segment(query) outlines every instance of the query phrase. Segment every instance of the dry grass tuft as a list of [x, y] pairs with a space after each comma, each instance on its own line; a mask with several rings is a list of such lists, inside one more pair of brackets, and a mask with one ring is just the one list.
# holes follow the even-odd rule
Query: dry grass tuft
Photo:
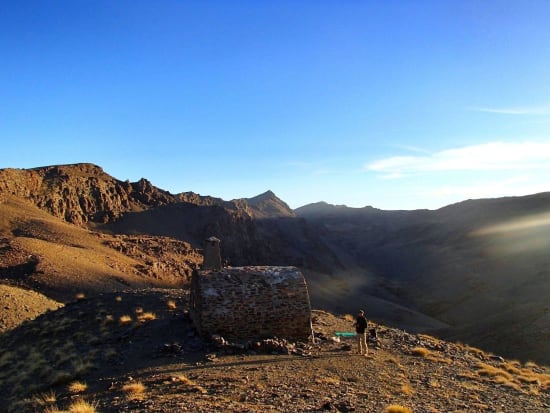
[[441, 384], [440, 383], [437, 379], [431, 378], [430, 378], [428, 382], [428, 385], [433, 388], [441, 388]]
[[203, 387], [197, 384], [197, 383], [183, 375], [179, 375], [171, 379], [174, 381], [179, 382], [181, 383], [192, 390], [197, 391], [203, 394], [207, 394], [207, 390]]
[[540, 367], [538, 365], [538, 364], [532, 361], [527, 361], [524, 366], [526, 368], [532, 369]]
[[78, 399], [69, 406], [68, 411], [70, 413], [95, 413], [96, 411], [97, 404], [95, 403], [90, 403], [82, 399]]
[[106, 315], [103, 321], [104, 324], [110, 324], [114, 322], [114, 318], [113, 315], [107, 314], [109, 315]]
[[343, 317], [345, 321], [351, 322], [355, 322], [356, 320], [356, 319], [353, 315], [349, 314], [345, 314]]
[[53, 390], [41, 394], [35, 397], [34, 397], [33, 401], [35, 405], [42, 406], [46, 406], [54, 404], [57, 400], [57, 396], [55, 392]]
[[67, 388], [69, 392], [74, 393], [81, 393], [87, 390], [87, 384], [79, 381], [75, 381], [75, 382], [70, 383], [68, 387]]
[[405, 394], [404, 395], [410, 396], [415, 393], [414, 392], [413, 388], [407, 383], [401, 385], [401, 393]]
[[323, 384], [336, 385], [336, 386], [340, 385], [340, 380], [337, 378], [330, 377], [326, 376], [328, 377], [322, 377], [315, 380], [316, 383], [319, 384]]
[[[479, 376], [490, 378], [493, 382], [520, 392], [535, 395], [539, 394], [540, 390], [545, 391], [550, 385], [550, 375], [540, 373], [524, 368], [523, 369], [516, 367], [519, 363], [510, 362], [506, 363], [502, 363], [501, 368], [479, 362], [477, 365], [478, 370], [476, 372]], [[525, 386], [523, 389], [522, 384]]]
[[128, 324], [132, 322], [133, 320], [131, 316], [127, 315], [124, 315], [119, 318], [119, 323], [125, 325], [123, 324]]
[[408, 408], [401, 405], [389, 405], [384, 409], [384, 413], [412, 413], [412, 411]]
[[486, 354], [483, 350], [467, 345], [465, 347], [467, 351], [468, 351], [478, 356], [483, 356]]
[[507, 381], [501, 384], [504, 386], [513, 389], [519, 392], [522, 392], [521, 386], [515, 382], [513, 381]]
[[424, 357], [426, 357], [431, 354], [430, 350], [423, 347], [416, 347], [411, 350], [411, 354], [415, 356]]
[[447, 364], [452, 364], [452, 360], [451, 359], [440, 356], [439, 357], [435, 356], [432, 355], [427, 357], [428, 359], [437, 362]]
[[385, 359], [386, 364], [387, 363], [394, 364], [401, 369], [403, 368], [402, 364], [400, 364], [399, 359], [395, 356], [392, 355]]
[[72, 365], [75, 376], [80, 376], [95, 368], [94, 364], [89, 361], [87, 361], [80, 359], [75, 359], [77, 360], [73, 360]]
[[478, 368], [477, 372], [480, 376], [497, 377], [502, 377], [508, 380], [512, 380], [512, 375], [508, 372], [497, 367], [480, 362], [476, 364]]
[[517, 367], [520, 366], [519, 361], [517, 365], [513, 362], [509, 362], [507, 363], [503, 363], [502, 366], [505, 370], [512, 374], [518, 375], [521, 374], [521, 370]]
[[138, 321], [143, 322], [156, 320], [156, 314], [151, 312], [147, 312], [140, 314], [138, 317]]
[[135, 383], [130, 383], [123, 386], [122, 389], [123, 392], [126, 393], [126, 397], [127, 399], [140, 400], [144, 397], [144, 395], [146, 388], [144, 384], [140, 382], [133, 382]]

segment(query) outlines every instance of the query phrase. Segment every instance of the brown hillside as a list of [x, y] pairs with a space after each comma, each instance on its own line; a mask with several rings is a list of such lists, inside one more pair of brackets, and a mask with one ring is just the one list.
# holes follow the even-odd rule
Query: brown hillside
[[11, 284], [18, 284], [41, 291], [47, 296], [63, 302], [70, 301], [78, 294], [88, 295], [106, 291], [157, 286], [168, 287], [181, 286], [188, 282], [193, 269], [197, 267], [202, 260], [202, 256], [187, 243], [160, 237], [137, 237], [102, 234], [90, 231], [64, 222], [40, 210], [31, 204], [13, 196], [5, 196], [0, 204], [0, 278]]
[[318, 340], [315, 344], [274, 341], [247, 349], [229, 344], [215, 345], [203, 342], [198, 338], [185, 310], [188, 304], [187, 293], [181, 290], [149, 289], [105, 294], [71, 303], [0, 336], [0, 345], [3, 350], [0, 360], [0, 411], [14, 412], [70, 410], [75, 403], [84, 401], [100, 412], [210, 412], [214, 411], [245, 412], [385, 412], [391, 405], [400, 405], [416, 412], [546, 412], [550, 406], [550, 370], [546, 367], [506, 360], [463, 345], [444, 342], [429, 336], [412, 334], [378, 325], [379, 345], [371, 344], [368, 358], [354, 354], [355, 339], [336, 341], [332, 338], [335, 331], [350, 331], [353, 318], [335, 316], [324, 311], [313, 311], [313, 327]]
[[25, 321], [33, 319], [47, 311], [55, 310], [63, 305], [40, 294], [34, 291], [8, 285], [0, 284], [0, 333], [13, 329]]

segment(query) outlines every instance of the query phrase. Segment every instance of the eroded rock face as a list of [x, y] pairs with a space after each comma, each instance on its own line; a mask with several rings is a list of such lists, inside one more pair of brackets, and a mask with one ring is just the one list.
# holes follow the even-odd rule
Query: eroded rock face
[[[30, 169], [0, 169], [0, 202], [3, 196], [13, 195], [31, 202], [43, 210], [63, 220], [76, 225], [121, 234], [147, 234], [170, 237], [190, 242], [196, 246], [202, 245], [202, 241], [213, 234], [223, 240], [222, 259], [231, 265], [238, 266], [254, 264], [289, 265], [300, 267], [311, 267], [320, 270], [337, 264], [330, 252], [314, 239], [316, 234], [309, 234], [302, 221], [296, 222], [289, 207], [270, 191], [254, 198], [225, 201], [221, 199], [189, 192], [174, 194], [157, 188], [144, 178], [133, 183], [116, 179], [103, 171], [101, 167], [87, 163], [69, 165], [49, 166]], [[297, 246], [295, 242], [312, 244], [313, 254]], [[284, 235], [290, 230], [289, 236]]]
[[148, 180], [142, 179], [134, 183], [120, 181], [107, 174], [99, 166], [84, 163], [71, 165], [52, 166], [30, 169], [0, 169], [0, 192], [28, 199], [42, 209], [68, 222], [82, 226], [88, 222], [106, 223], [115, 220], [125, 212], [134, 211], [153, 206], [160, 206], [179, 201], [177, 197], [167, 192], [154, 187]]
[[187, 284], [190, 282], [193, 270], [199, 267], [202, 262], [203, 258], [199, 251], [193, 248], [190, 244], [186, 242], [164, 237], [136, 236], [116, 235], [114, 239], [104, 241], [104, 244], [122, 253], [127, 256], [134, 258], [143, 262], [143, 264], [136, 268], [142, 274], [154, 279], [172, 280], [177, 284]]

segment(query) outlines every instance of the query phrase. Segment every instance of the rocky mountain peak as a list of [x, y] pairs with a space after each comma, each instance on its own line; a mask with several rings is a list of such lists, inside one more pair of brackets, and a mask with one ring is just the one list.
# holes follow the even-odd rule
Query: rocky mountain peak
[[106, 173], [99, 166], [89, 163], [47, 166], [30, 169], [0, 169], [0, 193], [21, 197], [30, 201], [40, 208], [68, 222], [78, 225], [83, 225], [89, 222], [107, 223], [114, 220], [125, 212], [145, 209], [151, 206], [159, 206], [175, 202], [179, 200], [174, 196], [153, 186], [150, 182], [144, 179], [134, 183], [120, 181]]
[[295, 217], [293, 210], [283, 201], [275, 195], [275, 193], [270, 190], [254, 197], [246, 199], [247, 203], [251, 209], [255, 218], [266, 218], [289, 217]]

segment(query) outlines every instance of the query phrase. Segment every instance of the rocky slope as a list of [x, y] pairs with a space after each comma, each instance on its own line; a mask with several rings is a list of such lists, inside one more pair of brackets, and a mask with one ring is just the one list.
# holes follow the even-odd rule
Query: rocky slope
[[[3, 248], [0, 252], [0, 276], [13, 280], [22, 276], [26, 284], [43, 292], [52, 291], [51, 297], [64, 301], [81, 290], [89, 292], [149, 285], [183, 285], [193, 267], [197, 265], [203, 240], [213, 234], [222, 240], [222, 256], [229, 265], [296, 265], [307, 277], [313, 304], [340, 313], [353, 312], [360, 307], [366, 307], [371, 318], [414, 332], [427, 331], [451, 339], [457, 339], [513, 357], [549, 363], [550, 314], [547, 303], [550, 287], [547, 227], [550, 195], [470, 201], [433, 211], [383, 211], [370, 207], [356, 209], [319, 203], [293, 211], [270, 191], [253, 198], [226, 201], [193, 193], [171, 194], [155, 187], [145, 179], [133, 183], [116, 180], [94, 164], [76, 164], [20, 170], [0, 169], [0, 208], [18, 208], [28, 216], [7, 221], [4, 214]], [[33, 218], [41, 210], [73, 225], [55, 223], [43, 216]], [[101, 248], [88, 246], [92, 239], [99, 240]], [[24, 205], [34, 205], [36, 209], [31, 211]]]
[[442, 341], [426, 335], [416, 335], [370, 323], [378, 331], [378, 341], [371, 341], [368, 357], [355, 355], [355, 339], [338, 340], [333, 334], [337, 331], [350, 331], [353, 318], [335, 315], [319, 310], [313, 311], [313, 327], [317, 339], [315, 343], [291, 343], [280, 340], [253, 342], [246, 348], [229, 343], [219, 344], [204, 342], [199, 339], [187, 315], [188, 296], [184, 290], [147, 289], [105, 294], [76, 301], [0, 336], [0, 345], [3, 350], [0, 360], [0, 410], [11, 412], [76, 410], [77, 402], [101, 412], [207, 412], [216, 411], [239, 412], [319, 412], [390, 412], [389, 407], [402, 406], [400, 412], [546, 412], [550, 407], [550, 370], [543, 366], [504, 359], [471, 347]]
[[[168, 287], [180, 287], [188, 283], [192, 271], [202, 263], [202, 254], [186, 242], [162, 237], [114, 235], [91, 231], [62, 221], [20, 198], [6, 195], [0, 203], [0, 280], [4, 284], [22, 287], [40, 292], [48, 297], [61, 302], [72, 301], [77, 294], [89, 295], [106, 291], [157, 286]], [[9, 312], [16, 308], [0, 307], [0, 318], [9, 318]]]
[[[269, 236], [275, 225], [272, 219], [294, 217], [293, 211], [270, 191], [253, 198], [227, 201], [190, 192], [173, 194], [155, 187], [146, 178], [133, 183], [118, 180], [107, 174], [98, 166], [91, 164], [73, 164], [26, 169], [0, 169], [0, 196], [10, 195], [30, 201], [39, 208], [67, 222], [83, 227], [124, 234], [133, 234], [137, 233], [171, 237], [190, 242], [200, 248], [204, 239], [214, 234], [224, 239], [223, 248], [228, 261], [235, 265], [258, 263], [277, 263], [300, 264], [301, 257], [291, 249], [281, 250], [282, 243], [279, 236]], [[265, 218], [271, 218], [264, 228], [258, 228], [258, 223]], [[316, 264], [313, 256], [308, 259]]]

